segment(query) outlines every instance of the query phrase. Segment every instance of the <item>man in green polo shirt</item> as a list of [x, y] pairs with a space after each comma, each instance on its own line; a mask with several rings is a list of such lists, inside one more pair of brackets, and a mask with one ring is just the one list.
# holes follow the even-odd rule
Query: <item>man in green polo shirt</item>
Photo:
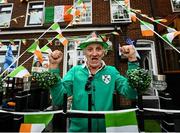
[[[113, 95], [114, 91], [115, 91], [124, 96], [130, 99], [134, 99], [138, 96], [136, 92], [129, 84], [127, 78], [121, 75], [115, 67], [111, 66], [107, 66], [102, 59], [104, 57], [106, 49], [108, 48], [108, 45], [103, 39], [100, 35], [95, 34], [79, 45], [79, 46], [83, 51], [85, 55], [87, 60], [83, 65], [79, 65], [75, 66], [69, 70], [62, 80], [59, 76], [59, 82], [55, 85], [54, 85], [50, 91], [51, 92], [52, 100], [54, 105], [62, 105], [63, 101], [63, 94], [67, 92], [68, 96], [73, 96], [72, 105], [72, 110], [83, 110], [88, 111], [88, 93], [92, 93], [92, 107], [91, 107], [93, 111], [109, 111], [113, 110]], [[88, 118], [71, 118], [69, 126], [69, 132], [88, 132]], [[122, 46], [121, 50], [122, 54], [128, 58], [128, 69], [133, 69], [138, 67], [139, 65], [137, 62], [137, 60], [134, 47], [130, 45]], [[63, 52], [56, 50], [49, 55], [50, 65], [50, 71], [58, 75], [60, 74], [59, 65], [63, 58]], [[92, 132], [105, 132], [105, 123], [104, 119], [92, 119]]]

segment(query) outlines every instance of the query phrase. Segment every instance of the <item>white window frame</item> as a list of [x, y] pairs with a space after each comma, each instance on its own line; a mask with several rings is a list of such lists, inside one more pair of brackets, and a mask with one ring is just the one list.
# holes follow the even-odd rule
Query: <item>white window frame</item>
[[[68, 54], [71, 53], [72, 53], [72, 59], [73, 59], [71, 63], [72, 63], [72, 67], [77, 65], [78, 63], [78, 61], [82, 60], [81, 61], [85, 59], [85, 56], [83, 55], [83, 51], [79, 48], [77, 42], [76, 44], [76, 40], [69, 38], [68, 37], [69, 42], [69, 44], [68, 44], [68, 45], [64, 46], [64, 53], [63, 68], [63, 76], [67, 73], [68, 69], [68, 64], [67, 66], [68, 62]], [[72, 49], [68, 50], [68, 47], [69, 45], [70, 44], [73, 44], [74, 47]], [[78, 38], [79, 41], [83, 40], [85, 38]], [[78, 53], [81, 53], [79, 56]]]
[[[155, 44], [154, 41], [149, 40], [139, 39], [138, 41], [137, 39], [136, 45], [137, 43], [136, 50], [139, 51], [150, 51], [151, 53], [151, 57], [152, 55], [151, 60], [150, 62], [149, 60], [150, 66], [151, 67], [153, 68], [150, 68], [150, 70], [151, 71], [153, 75], [157, 75], [158, 74], [157, 61], [155, 48]], [[147, 44], [151, 47], [141, 47], [141, 44]]]
[[[155, 45], [154, 41], [142, 39], [138, 39], [140, 40], [137, 40], [136, 45], [137, 43], [136, 48], [136, 50], [139, 51], [150, 51], [151, 56], [151, 60], [148, 60], [148, 63], [151, 65], [148, 67], [151, 67], [150, 70], [152, 78], [154, 76], [152, 75], [157, 75], [158, 73], [157, 61], [156, 54]], [[154, 89], [152, 82], [150, 86], [150, 87], [147, 91], [146, 93], [149, 95], [143, 95], [143, 100], [157, 100], [158, 102], [158, 107], [159, 105], [159, 95], [157, 90], [156, 89], [155, 87]], [[150, 46], [145, 47], [140, 45], [145, 45], [143, 44], [147, 45], [146, 44]]]
[[[126, 12], [125, 8], [123, 8], [125, 5], [124, 0], [110, 0], [110, 11], [111, 19], [111, 23], [127, 23], [132, 22], [130, 18], [130, 15], [127, 13], [128, 16], [126, 17], [124, 13], [122, 13], [123, 12], [125, 11]], [[118, 10], [117, 12], [120, 17], [119, 13], [121, 13], [123, 14], [120, 16], [123, 18], [116, 18], [118, 19], [113, 18], [113, 15], [118, 7], [122, 9], [121, 12], [119, 12]], [[130, 8], [130, 2], [128, 5], [128, 8]], [[113, 1], [117, 1], [118, 2], [113, 2]]]
[[[0, 20], [1, 20], [0, 23], [0, 28], [9, 28], [10, 26], [11, 19], [12, 15], [13, 7], [13, 3], [9, 3], [11, 4], [0, 4], [1, 9], [6, 8], [10, 8], [7, 10], [8, 9], [4, 10], [3, 9], [3, 13], [6, 13], [6, 16], [4, 16], [5, 20], [6, 19], [5, 22], [1, 22], [4, 21], [1, 19], [3, 19], [2, 15], [3, 16], [2, 14], [2, 10], [0, 10], [0, 17], [1, 15]], [[9, 18], [7, 19], [7, 14]], [[7, 22], [6, 21], [7, 20]]]
[[[86, 0], [82, 1], [86, 4], [86, 10], [84, 14], [82, 15], [84, 16], [80, 16], [80, 21], [78, 22], [73, 23], [77, 25], [80, 24], [92, 24], [92, 0], [88, 0], [90, 2], [86, 2], [88, 1]], [[74, 0], [74, 7], [78, 9], [82, 8], [81, 4], [80, 6], [77, 5], [77, 1], [79, 0]], [[89, 19], [90, 17], [90, 21], [86, 21], [88, 17]], [[74, 22], [76, 19], [75, 17], [75, 19]]]
[[[18, 53], [14, 55], [14, 59], [17, 59], [18, 58], [20, 54], [21, 44], [21, 40], [17, 39], [18, 40], [14, 40], [12, 41], [16, 44], [14, 45], [11, 44], [12, 50], [12, 51]], [[3, 45], [1, 46], [0, 51], [0, 55], [1, 63], [5, 60], [5, 56], [7, 49], [7, 45], [4, 44], [10, 44], [10, 41], [8, 40], [3, 40], [1, 41]], [[19, 60], [17, 60], [15, 64], [16, 64], [17, 67], [19, 63]], [[0, 73], [2, 73], [1, 71]]]
[[[170, 0], [171, 2], [172, 11], [175, 12], [180, 12], [180, 0]], [[173, 2], [177, 3], [174, 5]], [[179, 6], [176, 8], [175, 7], [175, 6]], [[177, 4], [178, 5], [176, 5], [176, 4]]]
[[[26, 16], [25, 27], [33, 27], [42, 26], [44, 21], [44, 11], [45, 1], [32, 1], [34, 2], [29, 2], [28, 5], [26, 13]], [[30, 10], [32, 10], [37, 11], [34, 9], [38, 9], [38, 12], [39, 10], [41, 14], [41, 18], [39, 19], [41, 19], [41, 23], [35, 24], [31, 24], [30, 21], [30, 16], [33, 17], [31, 16], [36, 14], [36, 12], [33, 14], [34, 13], [30, 14], [29, 15]], [[30, 5], [33, 4], [35, 4], [33, 5], [37, 7], [30, 9]], [[38, 3], [42, 3], [42, 5], [38, 4], [40, 5], [35, 5]]]

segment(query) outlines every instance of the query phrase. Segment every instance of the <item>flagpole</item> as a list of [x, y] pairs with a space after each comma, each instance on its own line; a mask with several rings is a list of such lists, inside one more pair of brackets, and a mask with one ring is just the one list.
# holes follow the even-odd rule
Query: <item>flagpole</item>
[[[180, 54], [180, 51], [177, 49], [171, 44], [167, 41], [160, 35], [152, 29], [140, 19], [136, 16], [135, 17], [149, 29], [153, 32], [159, 37], [163, 40], [171, 47]], [[115, 0], [115, 2], [119, 5], [124, 9], [127, 11], [129, 11], [125, 8]]]

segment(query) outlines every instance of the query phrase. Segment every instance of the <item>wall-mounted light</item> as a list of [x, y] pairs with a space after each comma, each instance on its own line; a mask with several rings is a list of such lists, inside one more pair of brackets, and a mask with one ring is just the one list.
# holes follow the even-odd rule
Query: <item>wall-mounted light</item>
[[153, 75], [153, 81], [152, 82], [154, 89], [159, 90], [157, 91], [162, 91], [166, 89], [167, 88], [166, 77], [165, 75]]

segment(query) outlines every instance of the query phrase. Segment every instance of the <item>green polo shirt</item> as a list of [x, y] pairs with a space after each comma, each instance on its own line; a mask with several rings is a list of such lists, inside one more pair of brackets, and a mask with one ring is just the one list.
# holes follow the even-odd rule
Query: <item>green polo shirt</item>
[[[59, 82], [50, 90], [52, 98], [52, 101], [54, 105], [62, 105], [63, 101], [63, 94], [67, 92], [68, 96], [73, 96], [72, 106], [72, 110], [88, 110], [88, 93], [92, 93], [92, 110], [95, 111], [108, 111], [113, 110], [113, 95], [114, 91], [116, 91], [120, 94], [130, 99], [134, 99], [138, 96], [137, 95], [136, 91], [130, 87], [127, 78], [126, 78], [119, 73], [115, 67], [111, 66], [106, 66], [106, 65], [95, 74], [91, 83], [91, 87], [92, 86], [90, 91], [85, 91], [85, 86], [87, 82], [89, 76], [89, 72], [88, 68], [83, 66], [84, 65], [77, 65], [69, 70], [67, 74], [65, 75], [63, 79], [61, 79], [59, 75], [60, 71], [59, 69], [55, 69], [51, 70], [50, 71], [57, 74], [59, 77]], [[88, 120], [85, 118], [73, 118], [70, 120], [70, 124], [69, 131], [72, 132], [76, 131], [77, 132], [87, 132], [88, 130]], [[92, 119], [92, 131], [95, 132], [105, 132], [105, 123], [104, 119]], [[137, 63], [130, 63], [129, 61], [128, 65], [128, 69], [133, 69], [138, 67], [140, 65]]]

